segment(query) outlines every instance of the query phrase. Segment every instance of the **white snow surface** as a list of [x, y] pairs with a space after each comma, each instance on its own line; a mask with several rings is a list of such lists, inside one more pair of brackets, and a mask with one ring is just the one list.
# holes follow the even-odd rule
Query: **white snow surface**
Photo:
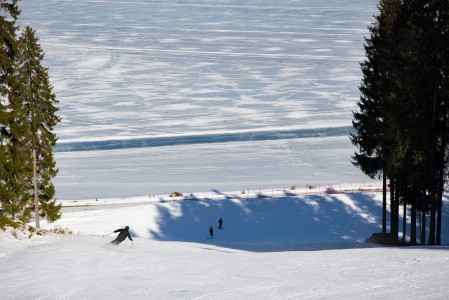
[[[285, 0], [274, 1], [254, 0], [242, 2], [233, 0], [207, 1], [81, 0], [77, 1], [55, 0], [41, 1], [21, 0], [20, 28], [28, 25], [35, 29], [46, 55], [43, 64], [48, 68], [59, 104], [62, 121], [56, 128], [59, 149], [79, 142], [77, 151], [55, 153], [59, 174], [54, 180], [57, 198], [63, 200], [103, 197], [130, 197], [153, 194], [163, 194], [178, 190], [189, 192], [221, 190], [255, 189], [288, 185], [311, 185], [370, 180], [349, 163], [354, 150], [346, 133], [334, 136], [317, 132], [307, 138], [282, 138], [286, 130], [313, 130], [351, 127], [352, 111], [359, 96], [358, 87], [362, 76], [359, 64], [364, 58], [363, 42], [377, 9], [377, 0], [305, 0], [301, 1]], [[141, 138], [150, 139], [164, 138], [162, 145], [130, 149]], [[105, 151], [103, 144], [84, 143], [107, 141], [122, 149]], [[203, 144], [192, 144], [192, 136], [209, 138]], [[214, 143], [214, 135], [229, 136], [226, 142]], [[261, 137], [266, 132], [278, 134], [276, 140]], [[186, 137], [182, 145], [168, 145], [180, 137]]]
[[[286, 191], [262, 191], [265, 198], [236, 193], [192, 195], [174, 198], [158, 196], [151, 198], [144, 197], [129, 199], [113, 199], [65, 202], [62, 219], [53, 224], [42, 223], [44, 228], [62, 227], [72, 229], [75, 234], [67, 236], [50, 235], [30, 238], [19, 234], [16, 240], [9, 234], [0, 231], [0, 288], [3, 299], [358, 299], [447, 299], [449, 295], [447, 280], [449, 273], [449, 246], [427, 247], [381, 247], [364, 243], [365, 238], [380, 230], [381, 193], [318, 194], [316, 190], [306, 196], [301, 189], [286, 197]], [[134, 242], [126, 240], [118, 246], [107, 245], [116, 235], [103, 236], [129, 225]], [[443, 244], [449, 243], [447, 202], [444, 203]], [[215, 239], [208, 239], [209, 226], [214, 226]], [[217, 230], [217, 222], [220, 217], [224, 219], [223, 230]]]
[[[385, 299], [449, 299], [449, 232], [447, 201], [443, 208], [443, 247], [379, 247], [364, 243], [365, 238], [380, 230], [381, 202], [378, 182], [371, 181], [349, 162], [354, 149], [346, 134], [334, 134], [337, 130], [350, 128], [361, 76], [359, 64], [364, 58], [363, 42], [376, 10], [377, 0], [223, 1], [193, 0], [179, 1], [111, 0], [21, 0], [20, 25], [34, 27], [46, 54], [44, 64], [48, 67], [63, 121], [56, 129], [59, 140], [55, 157], [60, 171], [54, 182], [63, 207], [62, 219], [53, 224], [41, 223], [47, 230], [56, 226], [72, 229], [73, 235], [28, 236], [24, 233], [0, 231], [0, 299]], [[134, 242], [127, 240], [117, 247], [107, 245], [114, 237], [111, 231], [129, 225]], [[345, 194], [325, 194], [327, 188], [344, 190]], [[215, 239], [208, 239], [209, 226], [215, 227]], [[167, 197], [173, 191], [183, 192], [185, 197]], [[219, 217], [224, 219], [224, 230], [216, 229]], [[362, 190], [371, 189], [371, 193], [353, 193]]]

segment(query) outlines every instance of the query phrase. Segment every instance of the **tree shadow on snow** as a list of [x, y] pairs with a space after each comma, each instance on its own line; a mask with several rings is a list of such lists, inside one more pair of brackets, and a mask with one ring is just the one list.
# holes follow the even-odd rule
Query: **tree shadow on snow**
[[[269, 198], [247, 199], [230, 196], [222, 200], [195, 199], [195, 201], [185, 200], [157, 204], [159, 216], [158, 223], [159, 228], [151, 229], [150, 233], [154, 239], [164, 241], [173, 241], [194, 242], [248, 251], [262, 252], [281, 251], [300, 251], [323, 250], [366, 247], [373, 247], [364, 243], [365, 238], [369, 237], [372, 233], [380, 231], [381, 218], [381, 205], [371, 195], [359, 194], [340, 194], [323, 196], [313, 195], [302, 197]], [[223, 218], [223, 230], [218, 230], [218, 221], [219, 217]], [[209, 229], [212, 225], [214, 230], [214, 239], [209, 239]]]

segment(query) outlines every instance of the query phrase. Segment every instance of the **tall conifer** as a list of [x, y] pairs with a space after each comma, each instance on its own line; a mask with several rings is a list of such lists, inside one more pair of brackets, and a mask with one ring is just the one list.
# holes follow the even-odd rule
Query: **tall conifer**
[[15, 135], [16, 127], [13, 121], [14, 118], [10, 103], [10, 97], [13, 92], [14, 78], [14, 62], [17, 50], [17, 45], [16, 32], [18, 27], [15, 23], [20, 12], [17, 4], [19, 0], [0, 0], [0, 203], [2, 206], [2, 212], [14, 218], [22, 211], [22, 200], [27, 199], [26, 189], [23, 184], [26, 180], [22, 175], [20, 164], [22, 149], [14, 147], [13, 143], [17, 142], [19, 138]]
[[353, 125], [357, 132], [351, 135], [351, 142], [359, 148], [353, 157], [353, 164], [360, 168], [364, 173], [373, 178], [382, 176], [384, 184], [382, 219], [382, 232], [386, 234], [386, 176], [393, 178], [387, 164], [390, 156], [390, 150], [392, 142], [391, 129], [388, 123], [389, 119], [386, 111], [392, 96], [393, 84], [391, 80], [391, 63], [395, 58], [391, 49], [394, 42], [394, 24], [400, 9], [401, 0], [382, 0], [379, 5], [380, 14], [376, 18], [376, 22], [369, 29], [371, 33], [370, 38], [366, 39], [365, 49], [366, 55], [365, 61], [361, 65], [363, 76], [360, 88], [361, 96], [358, 102], [359, 111], [354, 112]]
[[17, 63], [17, 75], [20, 89], [18, 91], [17, 99], [21, 106], [20, 113], [24, 120], [22, 125], [27, 127], [28, 131], [28, 147], [30, 156], [33, 162], [33, 194], [35, 209], [36, 227], [39, 228], [39, 214], [45, 215], [50, 222], [57, 220], [60, 216], [60, 205], [56, 205], [54, 198], [55, 190], [51, 180], [57, 175], [57, 170], [53, 155], [53, 148], [57, 139], [54, 131], [54, 127], [60, 120], [56, 113], [58, 109], [55, 105], [58, 103], [49, 80], [48, 70], [41, 65], [44, 55], [34, 31], [31, 27], [26, 27], [23, 32], [19, 40], [19, 49]]
[[[354, 163], [370, 176], [378, 174], [381, 170], [390, 178], [391, 198], [391, 219], [390, 232], [397, 237], [399, 224], [398, 220], [399, 204], [412, 206], [412, 215], [411, 242], [416, 243], [416, 209], [425, 216], [430, 210], [429, 244], [438, 243], [440, 231], [437, 224], [441, 224], [441, 197], [447, 164], [447, 117], [448, 111], [447, 74], [448, 29], [447, 23], [448, 7], [447, 1], [415, 1], [383, 0], [379, 4], [380, 14], [376, 19], [378, 21], [370, 30], [372, 34], [365, 47], [367, 58], [362, 65], [363, 79], [361, 89], [362, 97], [358, 103], [359, 111], [354, 113], [354, 126], [357, 131], [351, 138], [353, 142], [359, 149], [353, 157]], [[421, 228], [421, 234], [426, 233], [425, 228]], [[425, 239], [422, 235], [421, 242]]]

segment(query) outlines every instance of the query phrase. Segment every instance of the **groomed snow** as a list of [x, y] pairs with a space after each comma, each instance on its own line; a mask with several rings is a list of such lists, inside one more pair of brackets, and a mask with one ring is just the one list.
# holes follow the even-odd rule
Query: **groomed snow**
[[[44, 228], [62, 227], [74, 230], [74, 235], [12, 239], [10, 235], [0, 232], [0, 287], [3, 299], [258, 299], [407, 299], [447, 299], [449, 292], [447, 281], [449, 274], [449, 247], [377, 247], [363, 242], [371, 233], [380, 231], [378, 225], [381, 212], [381, 193], [321, 194], [272, 198], [247, 198], [227, 193], [197, 195], [197, 200], [183, 200], [166, 197], [129, 199], [129, 203], [112, 199], [101, 201], [92, 200], [79, 203], [71, 201], [64, 211], [62, 219], [54, 224], [43, 223]], [[102, 236], [129, 225], [134, 242], [127, 240], [118, 246], [107, 245], [116, 235]], [[443, 243], [449, 243], [447, 202], [444, 206]], [[208, 239], [208, 228], [212, 225], [215, 229], [215, 240]], [[224, 218], [223, 230], [217, 230], [218, 217]]]

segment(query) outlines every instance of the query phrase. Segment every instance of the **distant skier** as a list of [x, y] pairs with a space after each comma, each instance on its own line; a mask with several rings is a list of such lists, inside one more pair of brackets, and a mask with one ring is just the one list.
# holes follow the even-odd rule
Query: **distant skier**
[[222, 229], [222, 227], [223, 221], [221, 217], [218, 222], [219, 224], [219, 225], [218, 229]]
[[120, 232], [116, 239], [110, 242], [110, 244], [114, 245], [118, 245], [122, 242], [128, 237], [132, 242], [133, 240], [130, 235], [129, 230], [129, 226], [127, 226], [123, 229], [118, 229], [114, 231], [115, 232], [113, 233]]
[[213, 227], [211, 226], [209, 230], [211, 240], [213, 237]]

